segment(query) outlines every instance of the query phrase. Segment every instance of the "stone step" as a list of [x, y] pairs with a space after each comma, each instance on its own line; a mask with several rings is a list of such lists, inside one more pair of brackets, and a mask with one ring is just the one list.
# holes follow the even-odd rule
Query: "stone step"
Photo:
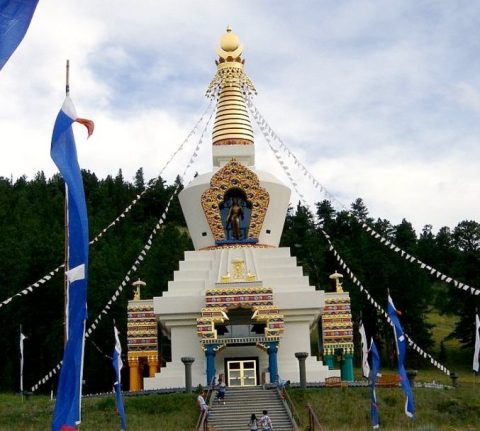
[[276, 431], [292, 431], [293, 427], [285, 407], [276, 390], [269, 389], [265, 389], [261, 386], [256, 387], [240, 388], [228, 388], [225, 397], [225, 404], [213, 401], [210, 406], [210, 410], [209, 425], [216, 431], [244, 431], [249, 427], [247, 425], [252, 413], [255, 413], [258, 419], [262, 416], [262, 410], [267, 410]]

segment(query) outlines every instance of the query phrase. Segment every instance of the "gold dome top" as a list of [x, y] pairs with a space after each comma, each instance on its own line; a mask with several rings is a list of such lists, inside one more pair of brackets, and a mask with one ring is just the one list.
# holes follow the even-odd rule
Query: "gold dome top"
[[232, 31], [230, 27], [227, 27], [226, 32], [221, 38], [220, 41], [220, 45], [221, 49], [227, 52], [232, 52], [236, 50], [239, 46], [240, 44], [240, 40], [238, 36], [234, 33]]
[[229, 62], [234, 61], [240, 61], [240, 57], [243, 51], [243, 47], [240, 43], [239, 37], [234, 33], [233, 33], [231, 28], [227, 27], [225, 34], [221, 37], [220, 41], [220, 45], [217, 49], [217, 52], [220, 58], [220, 62], [225, 61]]

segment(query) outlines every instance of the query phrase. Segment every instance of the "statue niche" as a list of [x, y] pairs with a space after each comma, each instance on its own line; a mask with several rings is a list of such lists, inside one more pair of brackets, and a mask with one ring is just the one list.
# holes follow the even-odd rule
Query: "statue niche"
[[[257, 243], [269, 203], [269, 193], [265, 188], [261, 187], [258, 177], [255, 172], [234, 159], [232, 159], [213, 175], [210, 182], [210, 187], [203, 192], [201, 198], [201, 204], [206, 218], [214, 238], [216, 246], [232, 242], [239, 242], [253, 244]], [[237, 223], [235, 233], [240, 239], [233, 237], [232, 222]]]
[[219, 206], [221, 214], [222, 223], [224, 227], [226, 241], [242, 241], [247, 239], [251, 213], [252, 205], [247, 199], [247, 197], [244, 191], [238, 188], [232, 188], [225, 193], [223, 202], [221, 202]]

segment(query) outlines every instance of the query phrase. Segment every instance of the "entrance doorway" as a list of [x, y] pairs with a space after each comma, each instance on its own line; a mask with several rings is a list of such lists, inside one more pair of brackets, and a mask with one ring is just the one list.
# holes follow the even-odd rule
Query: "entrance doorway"
[[257, 386], [257, 361], [254, 359], [248, 359], [246, 360], [227, 360], [227, 372], [228, 386], [230, 387]]

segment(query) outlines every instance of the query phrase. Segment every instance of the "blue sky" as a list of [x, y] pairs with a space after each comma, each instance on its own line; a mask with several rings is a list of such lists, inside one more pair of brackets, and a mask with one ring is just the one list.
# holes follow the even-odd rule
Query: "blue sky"
[[[203, 94], [215, 72], [215, 47], [228, 24], [244, 42], [245, 69], [259, 92], [254, 102], [269, 124], [331, 194], [348, 206], [356, 197], [363, 197], [373, 217], [386, 218], [396, 224], [406, 217], [418, 231], [428, 222], [437, 230], [443, 225], [453, 227], [463, 219], [479, 219], [480, 99], [480, 3], [468, 1], [447, 2], [429, 1], [177, 1], [173, 2], [109, 0], [76, 2], [56, 0], [40, 0], [27, 36], [0, 74], [1, 177], [33, 176], [39, 169], [51, 176], [56, 170], [48, 155], [52, 126], [64, 97], [64, 68], [67, 57], [71, 63], [71, 94], [79, 115], [95, 120], [97, 130], [87, 142], [82, 128], [75, 129], [80, 165], [102, 177], [122, 169], [128, 180], [141, 165], [148, 179], [154, 177], [188, 133], [208, 103]], [[274, 172], [287, 182], [257, 129], [257, 167]], [[169, 181], [182, 171], [198, 136], [165, 173]], [[325, 198], [300, 175], [299, 184], [311, 203]], [[211, 168], [211, 151], [206, 143], [195, 171], [204, 172]]]

